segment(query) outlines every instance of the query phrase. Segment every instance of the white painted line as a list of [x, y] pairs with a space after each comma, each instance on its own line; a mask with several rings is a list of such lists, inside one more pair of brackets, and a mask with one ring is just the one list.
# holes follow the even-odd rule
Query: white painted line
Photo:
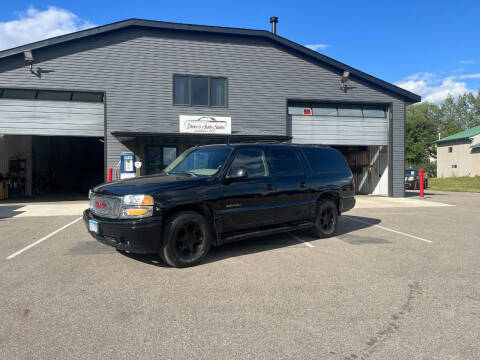
[[365, 224], [383, 229], [384, 230], [399, 234], [405, 236], [419, 240], [429, 243], [433, 243], [434, 242], [423, 238], [422, 238], [412, 235], [395, 230], [378, 225], [370, 223], [366, 221], [361, 220], [344, 215], [343, 217], [347, 218], [347, 219]]
[[31, 244], [16, 252], [7, 257], [6, 260], [8, 260], [12, 259], [18, 255], [31, 248], [46, 240], [56, 234], [70, 226], [82, 219], [82, 217], [80, 217], [60, 228], [40, 239]]
[[311, 248], [315, 247], [314, 246], [308, 242], [303, 240], [304, 239], [302, 239], [291, 233], [288, 233], [288, 235], [289, 235], [297, 241], [303, 243], [307, 246]]

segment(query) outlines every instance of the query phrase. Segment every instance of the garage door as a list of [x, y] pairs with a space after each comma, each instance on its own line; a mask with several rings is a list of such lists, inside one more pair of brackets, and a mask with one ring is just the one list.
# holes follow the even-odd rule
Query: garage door
[[20, 89], [0, 89], [0, 134], [33, 135], [66, 136], [81, 136], [104, 137], [104, 113], [103, 94], [99, 93], [36, 90]]
[[310, 107], [294, 106], [289, 106], [289, 119], [291, 123], [293, 142], [305, 144], [348, 145], [388, 145], [388, 122], [384, 105], [357, 105], [335, 104], [318, 104]]

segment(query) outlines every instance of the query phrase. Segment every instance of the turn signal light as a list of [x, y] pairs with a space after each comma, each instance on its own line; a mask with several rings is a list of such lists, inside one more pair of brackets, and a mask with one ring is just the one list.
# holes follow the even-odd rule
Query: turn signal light
[[142, 201], [141, 204], [143, 206], [149, 206], [154, 205], [153, 197], [145, 195], [147, 196], [144, 196]]
[[139, 208], [128, 208], [123, 210], [126, 216], [138, 216], [145, 215], [149, 212], [148, 211], [147, 209]]

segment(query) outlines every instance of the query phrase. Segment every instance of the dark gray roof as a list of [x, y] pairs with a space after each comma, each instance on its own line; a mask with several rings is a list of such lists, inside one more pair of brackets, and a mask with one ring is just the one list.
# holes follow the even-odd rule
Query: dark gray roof
[[421, 97], [415, 94], [342, 63], [299, 44], [265, 30], [256, 30], [237, 28], [186, 24], [137, 19], [134, 18], [125, 20], [72, 33], [36, 42], [5, 50], [0, 51], [0, 59], [17, 54], [21, 53], [27, 50], [33, 50], [53, 45], [86, 37], [132, 26], [136, 26], [183, 31], [192, 31], [196, 32], [259, 37], [266, 38], [309, 57], [327, 64], [342, 71], [349, 71], [352, 75], [365, 80], [398, 95], [407, 101], [413, 103], [421, 101]]

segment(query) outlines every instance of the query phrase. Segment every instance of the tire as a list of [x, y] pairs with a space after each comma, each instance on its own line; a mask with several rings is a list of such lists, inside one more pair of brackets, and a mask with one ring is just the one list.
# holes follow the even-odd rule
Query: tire
[[317, 207], [316, 215], [313, 230], [314, 235], [320, 238], [324, 238], [332, 236], [336, 232], [338, 223], [338, 212], [337, 205], [331, 200], [326, 199], [320, 201]]
[[173, 215], [166, 220], [163, 235], [163, 240], [160, 249], [160, 256], [169, 266], [180, 268], [192, 266], [199, 264], [207, 255], [211, 245], [212, 237], [212, 231], [208, 222], [203, 216], [196, 212], [192, 211], [184, 211]]

